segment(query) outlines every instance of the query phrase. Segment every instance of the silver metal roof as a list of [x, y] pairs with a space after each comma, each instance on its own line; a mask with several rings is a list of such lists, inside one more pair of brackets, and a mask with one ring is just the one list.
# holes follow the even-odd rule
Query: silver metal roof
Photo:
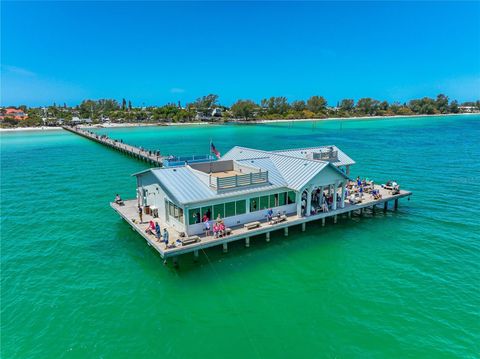
[[259, 167], [263, 165], [275, 170], [280, 177], [284, 180], [289, 188], [296, 190], [300, 190], [302, 186], [306, 184], [309, 180], [324, 168], [329, 165], [328, 162], [309, 160], [287, 155], [241, 147], [235, 147], [222, 157], [222, 160], [230, 159], [254, 164]]
[[331, 167], [345, 178], [349, 178], [333, 164], [326, 161], [314, 160], [283, 153], [288, 151], [278, 151], [272, 152], [246, 148], [237, 146], [233, 148], [223, 156], [220, 160], [233, 160], [241, 164], [256, 167], [268, 172], [268, 183], [264, 184], [246, 187], [239, 187], [227, 190], [217, 191], [208, 185], [206, 181], [199, 176], [198, 172], [187, 165], [171, 168], [158, 168], [147, 170], [134, 175], [141, 175], [146, 172], [150, 172], [155, 176], [163, 190], [173, 200], [180, 204], [190, 204], [222, 198], [235, 197], [253, 193], [279, 189], [300, 191], [310, 180], [326, 167]]
[[338, 161], [330, 162], [336, 166], [352, 165], [355, 164], [355, 161], [337, 147], [333, 145], [331, 146], [324, 146], [314, 147], [300, 148], [272, 151], [270, 151], [274, 153], [287, 155], [302, 158], [306, 158], [313, 153], [317, 152], [322, 152], [326, 153], [332, 148], [338, 152]]
[[188, 166], [183, 166], [174, 168], [158, 168], [150, 170], [158, 180], [164, 191], [174, 200], [182, 204], [187, 204], [206, 201], [220, 198], [240, 196], [246, 194], [262, 191], [272, 190], [287, 187], [282, 183], [274, 183], [273, 181], [264, 185], [259, 185], [252, 187], [242, 187], [222, 192], [218, 192], [200, 179], [196, 173]]

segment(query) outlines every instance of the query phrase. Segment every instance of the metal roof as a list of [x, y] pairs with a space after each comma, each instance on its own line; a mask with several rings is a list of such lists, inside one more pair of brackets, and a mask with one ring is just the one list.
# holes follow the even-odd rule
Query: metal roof
[[[224, 155], [220, 160], [225, 160], [229, 159], [241, 162], [246, 161], [256, 165], [260, 167], [273, 165], [277, 172], [284, 180], [289, 188], [299, 191], [305, 184], [325, 167], [330, 166], [347, 178], [347, 176], [332, 164], [325, 161], [313, 160], [284, 154], [271, 151], [265, 151], [236, 146]], [[270, 162], [262, 160], [267, 157]]]
[[155, 175], [164, 191], [174, 200], [182, 204], [186, 204], [211, 200], [221, 198], [232, 197], [257, 192], [277, 189], [287, 187], [282, 183], [268, 183], [264, 185], [259, 185], [252, 187], [240, 187], [219, 193], [202, 181], [195, 172], [188, 166], [183, 166], [174, 168], [157, 168], [139, 173], [140, 174], [150, 171]]
[[299, 148], [282, 150], [274, 151], [270, 151], [278, 154], [282, 154], [302, 158], [307, 158], [307, 156], [315, 152], [328, 152], [332, 148], [338, 152], [338, 161], [330, 162], [336, 166], [352, 165], [355, 164], [355, 161], [337, 147], [333, 145], [330, 146], [323, 146], [315, 147]]
[[233, 160], [240, 164], [256, 167], [268, 172], [268, 183], [260, 185], [245, 187], [238, 187], [228, 190], [218, 191], [208, 185], [194, 169], [187, 165], [173, 168], [153, 168], [134, 175], [140, 175], [146, 172], [151, 172], [157, 179], [161, 187], [170, 198], [180, 204], [189, 204], [223, 198], [240, 196], [253, 193], [279, 189], [288, 189], [299, 191], [315, 176], [326, 167], [331, 167], [345, 178], [349, 178], [333, 164], [326, 161], [314, 160], [288, 154], [251, 149], [237, 146], [232, 149], [223, 156], [220, 160]]

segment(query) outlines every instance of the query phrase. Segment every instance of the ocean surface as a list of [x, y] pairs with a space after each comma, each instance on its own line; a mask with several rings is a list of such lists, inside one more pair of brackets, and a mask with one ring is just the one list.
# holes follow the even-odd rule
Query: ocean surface
[[210, 139], [222, 154], [235, 145], [272, 149], [335, 144], [357, 161], [351, 175], [373, 178], [378, 184], [395, 178], [403, 188], [414, 192], [410, 200], [401, 200], [398, 211], [339, 220], [338, 224], [309, 224], [305, 233], [294, 227], [286, 239], [281, 232], [273, 233], [271, 243], [253, 236], [250, 249], [234, 243], [224, 255], [220, 247], [203, 251], [197, 264], [191, 256], [180, 257], [180, 268], [165, 267], [159, 255], [108, 207], [117, 192], [127, 199], [135, 195], [135, 182], [131, 174], [146, 168], [146, 164], [64, 131], [1, 133], [1, 358], [21, 358], [479, 358], [480, 345], [480, 116], [450, 116], [443, 117], [280, 123], [257, 125], [222, 125], [104, 129], [97, 131], [131, 143], [171, 154], [207, 154]]

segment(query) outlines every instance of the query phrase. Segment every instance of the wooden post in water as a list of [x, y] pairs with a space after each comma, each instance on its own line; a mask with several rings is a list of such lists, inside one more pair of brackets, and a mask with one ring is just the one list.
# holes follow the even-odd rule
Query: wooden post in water
[[334, 224], [338, 223], [337, 222], [337, 215], [334, 215], [333, 221], [334, 219]]
[[227, 243], [223, 243], [223, 253], [227, 253], [228, 251], [228, 244]]
[[245, 247], [248, 248], [250, 247], [250, 237], [246, 237], [245, 240]]
[[384, 202], [384, 207], [383, 211], [386, 212], [387, 212], [388, 208], [388, 201]]
[[284, 230], [284, 236], [288, 236], [288, 227], [285, 227]]
[[266, 235], [266, 242], [270, 242], [270, 232], [267, 232]]
[[395, 199], [394, 204], [394, 209], [397, 210], [398, 208], [398, 199], [399, 198]]
[[306, 228], [306, 222], [303, 222], [302, 225], [302, 232], [305, 232]]
[[194, 250], [194, 261], [197, 262], [199, 257], [199, 252], [198, 250]]
[[322, 220], [322, 227], [326, 226], [325, 225], [325, 220], [326, 222], [325, 217], [323, 217]]

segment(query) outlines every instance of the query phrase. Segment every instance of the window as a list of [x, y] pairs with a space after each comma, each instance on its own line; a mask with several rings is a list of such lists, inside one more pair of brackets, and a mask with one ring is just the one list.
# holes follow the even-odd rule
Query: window
[[222, 202], [222, 204], [218, 204], [213, 206], [213, 219], [216, 219], [219, 214], [221, 218], [224, 218], [225, 216], [225, 206]]
[[188, 221], [190, 225], [197, 223], [201, 223], [201, 219], [200, 210], [199, 208], [194, 208], [196, 209], [190, 209], [189, 212], [189, 221]]
[[288, 194], [288, 204], [295, 203], [296, 199], [296, 195], [294, 191], [289, 191]]
[[254, 212], [258, 210], [259, 210], [259, 198], [257, 197], [250, 199], [250, 212]]
[[225, 203], [225, 217], [228, 217], [235, 216], [236, 211], [235, 210], [235, 202], [227, 202], [229, 203]]
[[184, 223], [183, 213], [183, 209], [177, 206], [173, 203], [169, 201], [168, 202], [168, 214], [173, 217], [177, 220], [182, 223]]
[[210, 220], [213, 219], [212, 216], [212, 206], [205, 206], [207, 207], [202, 207], [201, 215], [203, 220], [203, 215], [204, 217], [205, 213]]
[[236, 215], [238, 215], [246, 213], [246, 201], [244, 200], [239, 200], [241, 201], [236, 201]]
[[269, 206], [269, 196], [264, 196], [260, 197], [260, 210], [267, 209]]
[[287, 193], [285, 192], [281, 192], [283, 193], [279, 193], [279, 206], [282, 206], [286, 204], [286, 195]]
[[271, 194], [269, 200], [270, 198], [269, 203], [269, 207], [277, 207], [278, 205], [278, 195], [274, 194]]

